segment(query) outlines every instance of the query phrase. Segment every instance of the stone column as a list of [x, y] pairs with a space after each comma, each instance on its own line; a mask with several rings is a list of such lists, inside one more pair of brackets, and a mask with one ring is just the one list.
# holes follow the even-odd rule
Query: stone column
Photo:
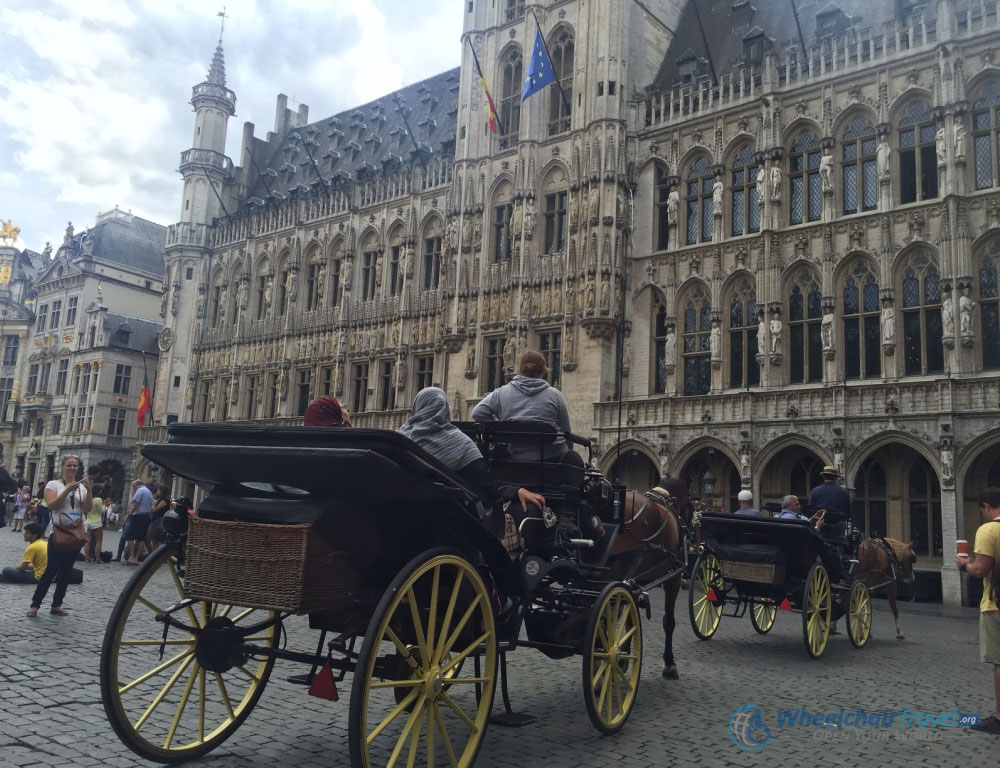
[[960, 573], [956, 567], [952, 555], [955, 541], [958, 537], [958, 515], [962, 512], [953, 478], [944, 478], [949, 482], [950, 488], [942, 484], [941, 495], [942, 538], [944, 554], [941, 574], [942, 590], [942, 600], [945, 605], [960, 605], [962, 598], [962, 586]]

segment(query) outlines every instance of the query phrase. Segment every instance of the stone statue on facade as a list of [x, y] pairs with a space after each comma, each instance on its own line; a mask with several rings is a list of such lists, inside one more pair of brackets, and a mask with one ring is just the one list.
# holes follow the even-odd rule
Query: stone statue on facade
[[277, 382], [279, 394], [282, 399], [286, 398], [288, 393], [288, 373], [287, 369], [282, 368], [279, 373]]
[[835, 316], [832, 309], [823, 314], [821, 329], [822, 346], [826, 350], [831, 350], [834, 348], [835, 328]]
[[666, 204], [667, 206], [668, 221], [672, 223], [676, 222], [678, 213], [679, 203], [679, 194], [676, 189], [672, 189], [668, 195]]
[[600, 210], [600, 191], [598, 186], [595, 184], [590, 187], [588, 203], [589, 207], [589, 215], [592, 220], [596, 220], [599, 216]]
[[954, 125], [953, 132], [955, 153], [956, 159], [964, 159], [966, 156], [965, 144], [966, 138], [966, 129], [964, 124], [960, 119], [956, 118]]
[[482, 236], [482, 223], [480, 215], [476, 215], [473, 227], [473, 235], [474, 247], [477, 251], [481, 248]]
[[765, 317], [762, 312], [758, 325], [757, 340], [758, 349], [761, 354], [764, 354], [768, 348], [767, 341], [767, 323]]
[[762, 164], [758, 170], [755, 181], [758, 203], [763, 206], [765, 198], [765, 192], [766, 172], [764, 167]]
[[535, 207], [532, 201], [526, 201], [524, 219], [524, 231], [526, 239], [531, 239], [532, 238], [536, 220], [536, 214]]
[[623, 342], [622, 363], [623, 375], [628, 375], [632, 366], [633, 358], [630, 337], [626, 336]]
[[503, 350], [503, 359], [504, 367], [509, 370], [512, 370], [514, 365], [515, 349], [514, 339], [508, 335]]
[[471, 214], [467, 214], [463, 217], [462, 232], [462, 243], [463, 251], [466, 251], [471, 248], [472, 242], [473, 223]]
[[602, 280], [601, 293], [601, 310], [606, 312], [610, 311], [610, 290], [608, 282]]
[[471, 338], [468, 340], [467, 351], [467, 357], [466, 370], [471, 371], [475, 369], [475, 338]]
[[775, 355], [780, 355], [782, 351], [781, 335], [782, 331], [782, 322], [778, 316], [774, 315], [771, 320], [769, 326], [771, 346], [771, 353]]
[[829, 150], [825, 150], [820, 162], [819, 171], [823, 190], [833, 190], [833, 181], [832, 177], [833, 171], [833, 156]]
[[721, 361], [721, 348], [722, 334], [720, 326], [718, 322], [713, 322], [710, 334], [710, 357], [713, 362]]
[[715, 213], [721, 215], [723, 208], [723, 204], [724, 186], [721, 180], [716, 180], [713, 185], [713, 208]]
[[946, 145], [945, 130], [943, 124], [937, 128], [935, 136], [935, 144], [938, 163], [942, 164], [946, 162]]
[[317, 300], [321, 302], [324, 298], [326, 278], [326, 269], [325, 265], [321, 264], [320, 265], [316, 275], [316, 292]]
[[241, 279], [238, 284], [236, 296], [238, 309], [245, 308], [247, 299], [247, 281]]
[[943, 338], [953, 338], [955, 331], [954, 307], [950, 291], [946, 291], [943, 298], [941, 310], [942, 334]]
[[523, 227], [523, 215], [522, 206], [515, 202], [513, 206], [513, 211], [511, 216], [510, 229], [510, 234], [513, 236], [519, 236]]
[[771, 169], [770, 173], [771, 193], [772, 200], [779, 200], [781, 196], [782, 178], [782, 173], [780, 168], [775, 164]]
[[273, 279], [269, 274], [265, 286], [263, 299], [264, 303], [264, 317], [269, 317], [273, 298]]
[[961, 336], [970, 338], [973, 334], [973, 310], [976, 304], [969, 296], [970, 289], [966, 285], [962, 290], [962, 295], [959, 300], [960, 322]]
[[574, 360], [574, 334], [572, 326], [567, 326], [564, 334], [563, 351], [564, 360], [571, 362]]
[[895, 325], [894, 310], [890, 303], [885, 303], [881, 313], [881, 320], [882, 338], [883, 344], [893, 344], [895, 340]]
[[890, 170], [891, 148], [885, 135], [880, 137], [876, 153], [877, 174], [880, 179], [888, 179], [890, 175]]
[[665, 349], [665, 363], [668, 368], [672, 368], [675, 364], [676, 356], [676, 334], [672, 325], [667, 330], [664, 343]]
[[941, 446], [941, 464], [942, 478], [945, 483], [949, 484], [954, 477], [954, 461], [953, 452], [950, 440], [943, 440]]

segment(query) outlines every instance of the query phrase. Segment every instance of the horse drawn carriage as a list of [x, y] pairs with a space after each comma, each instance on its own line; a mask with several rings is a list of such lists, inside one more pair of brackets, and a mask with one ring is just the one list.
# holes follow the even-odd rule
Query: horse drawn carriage
[[810, 656], [817, 659], [824, 653], [833, 623], [845, 616], [849, 640], [858, 649], [869, 641], [872, 619], [871, 593], [864, 577], [856, 567], [860, 534], [851, 528], [849, 521], [835, 520], [828, 514], [821, 529], [804, 520], [718, 514], [706, 514], [700, 519], [703, 542], [693, 569], [689, 594], [689, 616], [696, 636], [704, 641], [715, 635], [727, 605], [731, 608], [730, 616], [741, 617], [749, 613], [754, 630], [765, 635], [773, 626], [779, 609], [801, 611], [804, 642]]
[[[311, 666], [307, 682], [328, 676], [331, 687], [352, 672], [347, 737], [353, 766], [408, 764], [471, 766], [483, 741], [499, 677], [508, 718], [512, 717], [506, 687], [506, 654], [525, 645], [553, 658], [581, 655], [584, 702], [591, 721], [602, 734], [617, 732], [627, 721], [636, 699], [643, 654], [640, 610], [648, 608], [648, 595], [635, 576], [640, 554], [615, 558], [611, 545], [621, 524], [624, 493], [591, 468], [505, 460], [501, 446], [515, 439], [552, 442], [551, 428], [468, 424], [499, 477], [544, 493], [551, 510], [518, 518], [524, 548], [511, 555], [502, 547], [493, 519], [459, 477], [400, 434], [379, 430], [310, 428], [282, 429], [218, 425], [173, 425], [167, 442], [143, 447], [146, 458], [210, 491], [195, 516], [175, 515], [166, 521], [167, 541], [140, 565], [113, 608], [103, 643], [100, 676], [105, 709], [116, 733], [135, 753], [167, 764], [203, 755], [230, 737], [258, 703], [278, 658]], [[307, 614], [310, 627], [322, 633], [314, 652], [288, 649], [284, 621], [296, 614]], [[600, 543], [580, 532], [579, 515], [599, 515], [607, 530]]]

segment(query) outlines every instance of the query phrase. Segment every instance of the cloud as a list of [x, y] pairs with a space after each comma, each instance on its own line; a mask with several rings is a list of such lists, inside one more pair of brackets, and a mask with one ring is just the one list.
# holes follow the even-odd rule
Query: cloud
[[[92, 225], [95, 213], [117, 205], [164, 224], [175, 221], [182, 189], [176, 171], [180, 152], [189, 147], [192, 139], [191, 87], [205, 78], [216, 41], [218, 20], [200, 0], [156, 0], [84, 2], [77, 0], [40, 0], [29, 5], [0, 0], [0, 50], [5, 50], [5, 64], [0, 73], [0, 217], [14, 219], [29, 247], [40, 251], [46, 241], [59, 242], [68, 219], [79, 229]], [[320, 119], [456, 65], [460, 57], [461, 8], [451, 0], [422, 0], [419, 15], [407, 0], [360, 0], [332, 4], [325, 0], [229, 0], [224, 43], [229, 87], [237, 93], [237, 117], [230, 121], [227, 152], [237, 157], [243, 120], [255, 122], [258, 137], [273, 128], [274, 100], [278, 92], [310, 105], [310, 120]]]

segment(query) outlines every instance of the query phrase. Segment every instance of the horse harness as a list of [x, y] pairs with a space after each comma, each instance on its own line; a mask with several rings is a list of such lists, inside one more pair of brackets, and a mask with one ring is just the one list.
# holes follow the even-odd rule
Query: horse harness
[[[662, 495], [651, 489], [643, 494], [644, 498], [640, 507], [625, 524], [628, 525], [634, 523], [644, 515], [650, 501], [661, 506], [672, 515], [677, 523], [680, 541], [685, 541], [688, 537], [687, 525], [676, 510], [672, 497]], [[665, 547], [661, 544], [653, 543], [659, 538], [666, 526], [669, 519], [668, 515], [663, 515], [662, 521], [657, 529], [647, 537], [639, 539], [642, 543], [665, 553]]]
[[884, 537], [879, 537], [872, 540], [887, 554], [892, 581], [896, 582], [897, 586], [902, 583], [901, 572], [901, 568], [896, 554], [893, 548]]

